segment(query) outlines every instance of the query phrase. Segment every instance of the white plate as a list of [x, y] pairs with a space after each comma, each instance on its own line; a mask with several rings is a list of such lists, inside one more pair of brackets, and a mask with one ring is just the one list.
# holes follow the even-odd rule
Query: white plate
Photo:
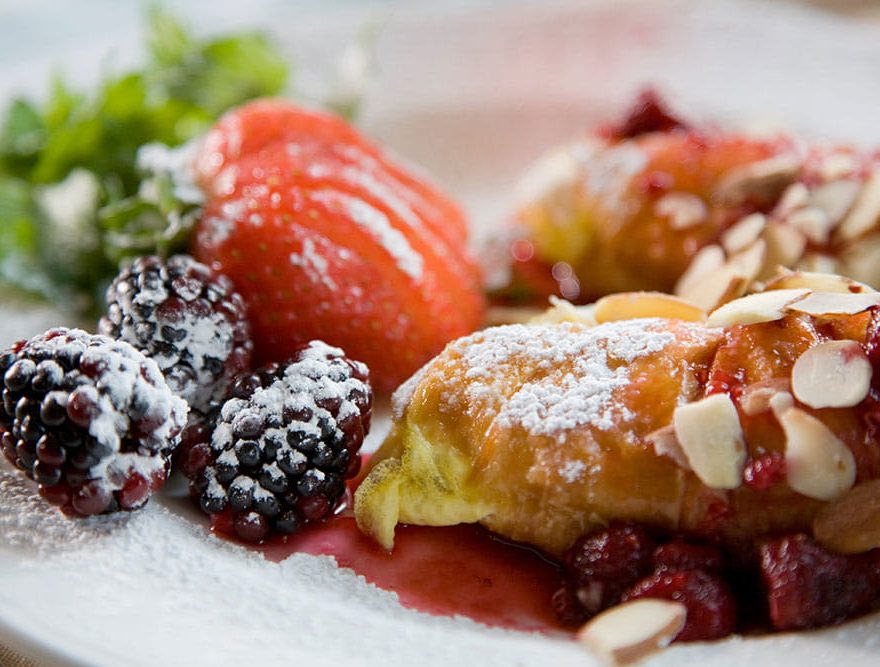
[[[696, 116], [783, 123], [817, 136], [880, 143], [876, 112], [880, 105], [880, 43], [876, 31], [786, 6], [725, 2], [608, 2], [555, 5], [483, 3], [479, 9], [428, 7], [404, 11], [387, 1], [378, 15], [383, 26], [377, 44], [378, 75], [369, 91], [361, 125], [401, 154], [426, 166], [470, 210], [480, 235], [502, 217], [517, 173], [541, 150], [619, 109], [642, 83], [655, 83]], [[67, 522], [33, 498], [33, 489], [5, 466], [0, 469], [0, 641], [48, 665], [230, 665], [345, 664], [393, 666], [418, 664], [587, 665], [591, 658], [572, 642], [485, 628], [467, 620], [431, 617], [401, 608], [393, 594], [377, 590], [325, 558], [297, 556], [277, 564], [212, 538], [186, 504], [168, 497], [135, 515], [115, 521]], [[845, 665], [857, 667], [877, 664], [880, 621], [876, 616], [825, 631], [673, 648], [653, 660], [653, 665]], [[81, 81], [95, 78], [104, 43], [116, 43], [120, 61], [133, 57], [134, 18], [129, 13], [82, 15], [119, 4], [94, 1], [70, 10], [38, 2], [53, 18], [49, 24], [33, 23], [48, 44], [59, 44], [49, 55], [0, 49], [0, 95], [43, 78], [50, 60], [63, 60]], [[338, 46], [358, 29], [368, 12], [358, 5], [318, 16], [315, 3], [254, 2], [215, 2], [210, 25], [230, 25], [245, 19], [270, 27], [299, 55], [303, 87], [316, 92]], [[0, 312], [0, 345], [65, 319], [59, 313], [26, 311], [19, 303]], [[0, 22], [0, 45], [28, 26], [19, 8], [16, 21]], [[80, 29], [57, 41], [58, 26], [97, 25], [95, 39]], [[200, 1], [186, 10], [193, 16], [208, 5]]]

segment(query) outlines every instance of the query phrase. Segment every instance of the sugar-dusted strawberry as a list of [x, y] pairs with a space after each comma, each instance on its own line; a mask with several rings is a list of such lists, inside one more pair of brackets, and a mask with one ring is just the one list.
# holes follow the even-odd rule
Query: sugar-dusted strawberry
[[351, 356], [368, 363], [378, 390], [390, 390], [453, 339], [481, 325], [484, 307], [479, 270], [466, 248], [466, 223], [459, 209], [446, 197], [393, 162], [342, 120], [279, 100], [261, 100], [228, 113], [206, 137], [195, 162], [198, 179], [208, 198], [194, 238], [193, 255], [229, 276], [249, 306], [258, 362], [283, 360], [302, 343], [318, 338], [343, 348]]

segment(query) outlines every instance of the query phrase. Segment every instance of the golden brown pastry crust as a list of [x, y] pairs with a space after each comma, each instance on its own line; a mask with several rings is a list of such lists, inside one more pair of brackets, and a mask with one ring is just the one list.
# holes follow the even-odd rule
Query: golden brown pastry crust
[[[785, 449], [785, 435], [771, 410], [746, 416], [739, 401], [747, 387], [785, 384], [800, 353], [823, 340], [842, 337], [864, 343], [869, 315], [818, 318], [793, 313], [778, 321], [719, 329], [674, 320], [644, 319], [613, 322], [594, 327], [570, 323], [495, 327], [455, 341], [398, 392], [393, 432], [370, 464], [375, 468], [355, 498], [360, 527], [390, 547], [387, 518], [375, 498], [395, 496], [398, 514], [393, 521], [440, 525], [475, 520], [502, 535], [558, 554], [583, 532], [614, 519], [628, 519], [666, 529], [707, 536], [732, 544], [747, 543], [757, 536], [780, 531], [806, 529], [822, 502], [794, 492], [784, 481], [762, 491], [744, 485], [732, 490], [711, 488], [669, 456], [658, 454], [648, 436], [671, 423], [675, 408], [715, 392], [728, 393], [736, 404], [749, 459]], [[859, 480], [880, 475], [880, 458], [855, 408], [814, 409], [798, 406], [830, 427], [855, 455]], [[426, 457], [437, 463], [426, 467]]]

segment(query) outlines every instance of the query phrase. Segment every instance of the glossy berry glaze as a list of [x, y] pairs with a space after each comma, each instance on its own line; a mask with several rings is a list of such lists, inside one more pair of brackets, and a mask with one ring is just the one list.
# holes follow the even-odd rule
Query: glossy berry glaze
[[[556, 617], [550, 603], [561, 577], [560, 567], [531, 548], [502, 541], [478, 525], [442, 527], [400, 526], [396, 532], [394, 553], [387, 552], [359, 530], [350, 509], [345, 509], [323, 523], [308, 525], [293, 535], [272, 537], [258, 545], [245, 545], [263, 553], [267, 559], [278, 562], [296, 553], [333, 556], [340, 567], [349, 568], [379, 588], [396, 593], [402, 606], [429, 614], [445, 616], [462, 615], [489, 626], [521, 631], [535, 631], [557, 635], [569, 632]], [[231, 533], [220, 518], [211, 530], [225, 538]]]
[[566, 632], [555, 617], [549, 601], [559, 582], [559, 569], [533, 550], [500, 541], [478, 525], [443, 527], [402, 526], [397, 530], [393, 554], [385, 551], [359, 531], [351, 514], [344, 512], [323, 525], [311, 526], [285, 540], [270, 541], [258, 547], [269, 560], [280, 561], [294, 553], [333, 556], [339, 565], [351, 569], [379, 588], [397, 593], [402, 606], [429, 614], [446, 616], [461, 615], [490, 626], [522, 631], [538, 631], [550, 634]]

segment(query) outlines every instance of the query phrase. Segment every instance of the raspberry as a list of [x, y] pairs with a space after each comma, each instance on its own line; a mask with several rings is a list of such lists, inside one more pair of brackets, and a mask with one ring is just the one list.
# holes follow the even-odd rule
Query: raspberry
[[108, 313], [100, 319], [99, 330], [103, 334], [126, 341], [155, 360], [164, 374], [169, 385], [196, 410], [205, 412], [222, 399], [233, 377], [249, 367], [253, 345], [243, 300], [234, 290], [229, 279], [186, 255], [176, 255], [164, 262], [158, 257], [141, 257], [122, 270], [107, 290]]
[[[626, 523], [614, 522], [605, 529], [588, 534], [577, 540], [563, 556], [566, 573], [565, 585], [570, 587], [587, 618], [610, 606], [618, 603], [623, 592], [652, 569], [652, 555], [655, 545], [653, 540], [642, 527]], [[573, 611], [566, 610], [564, 616], [578, 616]], [[561, 601], [565, 595], [558, 593]]]
[[760, 548], [760, 566], [768, 602], [771, 623], [776, 630], [789, 630], [816, 627], [837, 623], [867, 610], [877, 599], [880, 592], [876, 552], [847, 556], [830, 553], [805, 534], [797, 534], [767, 542]]
[[677, 129], [686, 129], [685, 123], [680, 119], [669, 112], [664, 101], [655, 90], [648, 88], [641, 92], [624, 120], [618, 125], [611, 127], [607, 132], [612, 139], [621, 140], [633, 138], [651, 132], [665, 132]]
[[173, 394], [155, 363], [127, 343], [80, 330], [54, 329], [0, 354], [0, 375], [4, 384], [0, 421], [3, 451], [8, 460], [39, 484], [40, 495], [69, 515], [80, 516], [135, 509], [145, 504], [153, 491], [162, 485], [168, 473], [170, 454], [177, 445], [188, 413], [186, 403]]
[[576, 627], [581, 625], [587, 621], [592, 615], [586, 609], [577, 596], [577, 591], [571, 582], [564, 582], [551, 598], [551, 606], [558, 620], [565, 626]]
[[722, 580], [701, 570], [684, 570], [672, 572], [659, 570], [652, 575], [640, 581], [623, 595], [622, 602], [644, 597], [668, 599], [683, 603], [687, 608], [687, 619], [684, 627], [675, 640], [683, 642], [709, 640], [722, 638], [733, 633], [736, 625], [736, 607], [734, 597]]
[[660, 546], [653, 552], [653, 560], [655, 568], [659, 571], [701, 570], [712, 573], [719, 573], [724, 567], [724, 556], [719, 548], [709, 545], [688, 543], [681, 539], [676, 539]]
[[778, 483], [785, 481], [786, 477], [786, 471], [784, 455], [780, 452], [772, 452], [751, 460], [746, 464], [743, 474], [745, 485], [756, 490], [766, 490]]
[[[202, 510], [214, 518], [215, 528], [231, 527], [231, 533], [243, 540], [257, 543], [273, 533], [295, 533], [302, 525], [328, 517], [338, 506], [345, 493], [345, 480], [356, 475], [360, 460], [358, 452], [369, 428], [372, 400], [366, 365], [345, 358], [341, 350], [313, 340], [285, 365], [274, 364], [251, 374], [238, 377], [232, 388], [232, 397], [221, 406], [210, 442], [210, 452], [192, 442], [188, 463], [193, 479], [190, 487]], [[198, 470], [204, 458], [208, 462]]]

